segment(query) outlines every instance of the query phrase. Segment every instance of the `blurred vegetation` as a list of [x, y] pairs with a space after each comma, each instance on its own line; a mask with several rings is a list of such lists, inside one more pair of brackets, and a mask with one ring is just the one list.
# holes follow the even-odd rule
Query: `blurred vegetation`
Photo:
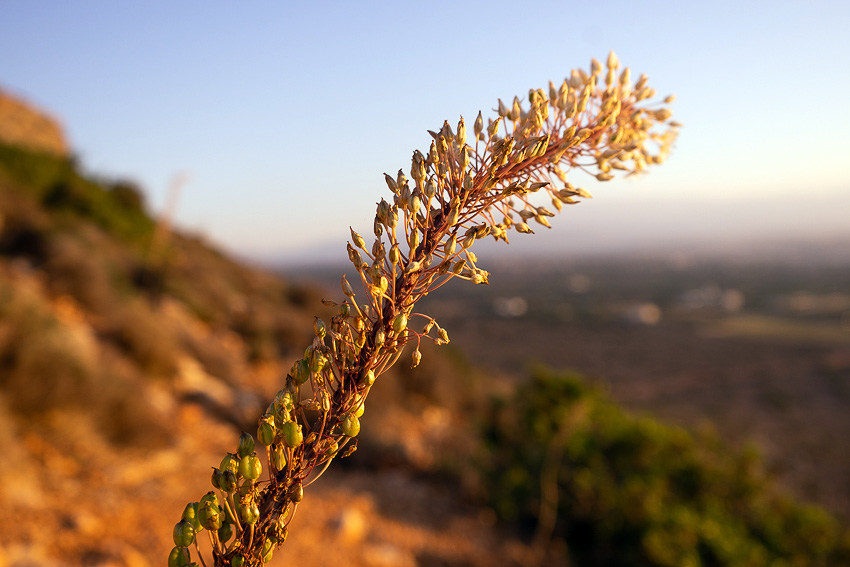
[[483, 489], [500, 518], [518, 523], [548, 540], [550, 536], [565, 543], [576, 565], [589, 566], [827, 566], [850, 565], [850, 538], [835, 519], [819, 508], [801, 505], [782, 495], [764, 471], [755, 451], [731, 451], [710, 434], [693, 435], [682, 429], [661, 424], [651, 418], [630, 416], [599, 391], [576, 377], [537, 368], [529, 382], [518, 387], [512, 395], [494, 400], [483, 422], [483, 443], [486, 449], [482, 477]]

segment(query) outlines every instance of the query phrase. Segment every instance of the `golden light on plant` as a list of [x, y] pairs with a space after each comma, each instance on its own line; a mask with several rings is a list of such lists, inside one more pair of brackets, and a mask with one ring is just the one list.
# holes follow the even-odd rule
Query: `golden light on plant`
[[[421, 340], [448, 343], [448, 334], [433, 318], [413, 311], [416, 302], [455, 277], [486, 285], [490, 273], [480, 268], [471, 246], [487, 236], [507, 242], [510, 231], [533, 233], [532, 225], [550, 226], [548, 217], [592, 195], [567, 179], [576, 168], [607, 182], [620, 170], [631, 176], [665, 160], [679, 129], [666, 104], [649, 101], [656, 95], [643, 74], [632, 84], [629, 68], [622, 69], [613, 51], [604, 66], [594, 59], [588, 72], [575, 69], [563, 83], [529, 91], [527, 101], [498, 102], [498, 116], [485, 122], [480, 112], [474, 121], [470, 140], [463, 117], [454, 129], [447, 122], [430, 136], [434, 139], [426, 152], [414, 151], [408, 176], [402, 171], [384, 177], [392, 197], [377, 204], [372, 245], [352, 230], [347, 252], [366, 293], [358, 298], [345, 275], [341, 279], [342, 302], [325, 301], [340, 310], [328, 323], [316, 318], [314, 341], [288, 373], [285, 384], [259, 421], [257, 436], [266, 449], [267, 467], [261, 465], [252, 440], [243, 435], [236, 455], [227, 455], [212, 480], [221, 497], [211, 490], [197, 505], [189, 505], [174, 533], [177, 545], [168, 558], [169, 567], [189, 564], [188, 544], [195, 543], [205, 529], [209, 533], [215, 565], [254, 566], [265, 563], [285, 540], [305, 488], [317, 479], [336, 456], [344, 457], [355, 451], [364, 402], [375, 380], [402, 356], [409, 342], [415, 347], [409, 355], [413, 366], [419, 364]], [[555, 212], [534, 202], [535, 194], [547, 195]]]

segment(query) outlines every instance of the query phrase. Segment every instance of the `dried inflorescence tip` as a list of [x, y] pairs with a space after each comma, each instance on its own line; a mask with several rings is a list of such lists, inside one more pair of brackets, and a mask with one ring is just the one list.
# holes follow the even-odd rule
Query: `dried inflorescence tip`
[[[680, 124], [670, 120], [672, 95], [659, 104], [648, 102], [655, 94], [644, 74], [632, 85], [630, 72], [611, 51], [604, 66], [593, 58], [589, 72], [575, 69], [560, 85], [550, 82], [547, 89], [530, 89], [526, 104], [516, 97], [508, 104], [499, 99], [496, 118], [487, 121], [479, 111], [472, 128], [475, 139], [468, 143], [465, 121], [461, 117], [454, 132], [447, 121], [439, 131], [429, 131], [433, 139], [428, 151], [412, 153], [409, 180], [403, 171], [383, 175], [391, 197], [378, 203], [372, 229], [376, 237], [371, 246], [353, 228], [347, 254], [366, 292], [359, 305], [346, 275], [341, 278], [342, 302], [324, 302], [339, 310], [328, 322], [315, 318], [313, 342], [286, 376], [285, 384], [259, 421], [257, 435], [267, 460], [268, 482], [260, 480], [263, 468], [252, 437], [244, 433], [235, 454], [228, 454], [211, 476], [215, 491], [187, 507], [173, 534], [176, 546], [169, 557], [169, 566], [190, 564], [189, 548], [205, 528], [209, 534], [216, 566], [258, 567], [286, 540], [288, 526], [308, 485], [320, 476], [334, 458], [342, 458], [354, 451], [366, 397], [378, 377], [399, 359], [408, 343], [413, 342], [412, 367], [421, 363], [420, 341], [431, 340], [439, 345], [449, 343], [448, 333], [431, 318], [413, 313], [413, 306], [429, 293], [455, 277], [486, 285], [490, 274], [479, 266], [471, 247], [486, 235], [507, 242], [509, 229], [531, 235], [529, 221], [550, 228], [549, 219], [564, 208], [592, 195], [568, 180], [578, 170], [605, 182], [621, 171], [631, 176], [667, 159]], [[422, 334], [412, 329], [411, 317], [427, 317]], [[553, 212], [535, 200], [546, 194], [557, 211]]]

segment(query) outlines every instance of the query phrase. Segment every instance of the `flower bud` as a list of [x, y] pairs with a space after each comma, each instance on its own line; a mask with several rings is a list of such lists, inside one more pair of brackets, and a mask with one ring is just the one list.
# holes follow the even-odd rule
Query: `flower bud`
[[254, 439], [249, 433], [243, 432], [240, 437], [239, 441], [237, 454], [240, 458], [250, 454], [254, 451], [255, 447], [255, 443]]
[[294, 448], [300, 446], [303, 440], [302, 426], [293, 421], [285, 423], [281, 431], [281, 437], [284, 443], [287, 447]]
[[360, 430], [360, 425], [359, 418], [352, 413], [346, 415], [346, 416], [341, 425], [342, 433], [349, 437], [356, 437]]
[[173, 533], [173, 539], [176, 546], [181, 547], [188, 547], [194, 542], [195, 532], [193, 525], [190, 521], [183, 519], [174, 526]]

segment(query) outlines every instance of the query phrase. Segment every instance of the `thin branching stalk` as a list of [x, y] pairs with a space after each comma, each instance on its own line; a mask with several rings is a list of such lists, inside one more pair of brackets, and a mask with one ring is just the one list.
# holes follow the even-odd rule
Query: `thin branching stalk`
[[[364, 295], [358, 298], [345, 275], [341, 281], [343, 300], [324, 302], [339, 309], [328, 325], [316, 318], [313, 342], [288, 373], [284, 385], [259, 421], [257, 438], [269, 451], [269, 481], [257, 484], [261, 469], [252, 444], [241, 439], [237, 454], [228, 455], [213, 475], [214, 489], [234, 508], [217, 515], [218, 494], [212, 490], [195, 507], [194, 528], [221, 530], [222, 545], [228, 529], [233, 532], [231, 545], [213, 546], [214, 566], [260, 566], [286, 540], [289, 524], [303, 495], [303, 488], [320, 476], [333, 459], [354, 452], [365, 400], [374, 381], [403, 356], [405, 346], [413, 341], [412, 366], [419, 365], [421, 340], [449, 343], [448, 334], [429, 315], [414, 314], [427, 321], [421, 331], [408, 328], [415, 303], [455, 277], [486, 285], [489, 273], [479, 267], [471, 246], [487, 236], [507, 242], [509, 232], [533, 233], [530, 222], [549, 228], [548, 217], [592, 195], [567, 179], [577, 169], [604, 183], [619, 171], [631, 176], [666, 160], [680, 125], [670, 120], [672, 97], [651, 103], [655, 93], [644, 74], [635, 82], [611, 52], [605, 66], [593, 59], [589, 71], [575, 70], [560, 85], [529, 91], [527, 101], [498, 102], [498, 115], [486, 124], [480, 112], [469, 133], [462, 117], [454, 130], [447, 121], [439, 130], [430, 132], [433, 139], [427, 152], [414, 151], [408, 178], [403, 171], [384, 177], [392, 198], [378, 202], [371, 247], [353, 229], [347, 248], [349, 258], [363, 285]], [[179, 547], [172, 551], [170, 565], [184, 565], [187, 555]], [[545, 196], [555, 211], [545, 207]], [[321, 465], [308, 483], [308, 476]]]

